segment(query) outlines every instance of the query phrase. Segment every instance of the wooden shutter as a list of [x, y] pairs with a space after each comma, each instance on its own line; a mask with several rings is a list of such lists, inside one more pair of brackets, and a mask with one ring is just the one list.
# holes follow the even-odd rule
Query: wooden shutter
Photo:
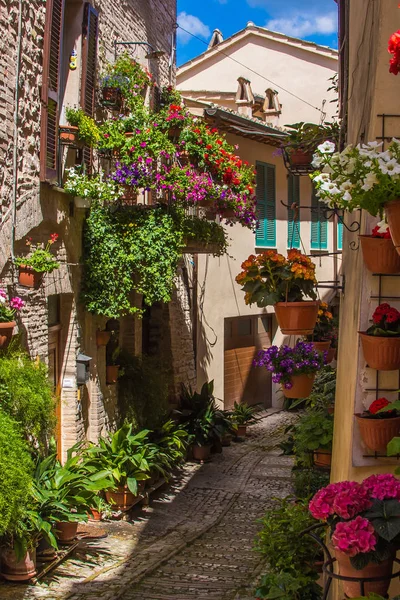
[[41, 161], [40, 172], [41, 181], [49, 180], [53, 181], [57, 179], [58, 147], [58, 126], [61, 58], [64, 0], [46, 0], [46, 12], [43, 57], [43, 65], [41, 99], [42, 104], [41, 117], [41, 148], [40, 157]]
[[[82, 67], [81, 90], [80, 105], [86, 114], [93, 117], [95, 110], [95, 92], [96, 78], [97, 56], [98, 30], [98, 13], [89, 3], [85, 3], [82, 36]], [[83, 159], [85, 164], [86, 172], [90, 174], [92, 167], [92, 149], [86, 146], [83, 150]]]
[[288, 177], [288, 217], [287, 215], [288, 223], [288, 231], [287, 248], [300, 248], [300, 210], [297, 210], [296, 219], [294, 219], [296, 212], [289, 207], [295, 202], [300, 207], [300, 177], [289, 174]]
[[328, 225], [324, 209], [327, 205], [320, 201], [317, 196], [314, 188], [313, 187], [311, 207], [312, 205], [311, 216], [311, 249], [323, 250], [327, 250], [328, 246]]
[[256, 162], [256, 169], [257, 173], [256, 178], [256, 188], [257, 216], [259, 223], [256, 232], [256, 247], [276, 247], [276, 202], [275, 179], [275, 166], [264, 163]]

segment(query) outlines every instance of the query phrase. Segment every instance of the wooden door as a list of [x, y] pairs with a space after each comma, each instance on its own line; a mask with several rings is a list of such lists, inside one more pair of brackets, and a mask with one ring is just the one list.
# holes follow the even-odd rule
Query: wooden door
[[224, 405], [226, 409], [231, 408], [235, 402], [241, 403], [245, 402], [250, 405], [261, 404], [267, 407], [271, 405], [271, 375], [266, 369], [253, 367], [253, 361], [260, 349], [269, 347], [271, 343], [271, 328], [272, 324], [270, 316], [248, 316], [225, 320], [224, 363]]

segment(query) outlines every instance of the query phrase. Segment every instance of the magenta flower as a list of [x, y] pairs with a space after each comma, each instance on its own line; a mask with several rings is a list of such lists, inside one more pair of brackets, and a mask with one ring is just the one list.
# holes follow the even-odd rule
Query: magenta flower
[[371, 498], [382, 500], [386, 499], [395, 498], [400, 500], [400, 481], [393, 474], [379, 474], [377, 475], [372, 475], [363, 481], [362, 485]]
[[333, 505], [334, 501], [337, 491], [337, 484], [330, 484], [324, 488], [320, 489], [314, 496], [311, 500], [309, 504], [309, 509], [313, 517], [320, 520], [325, 520], [334, 513]]
[[19, 311], [22, 309], [25, 304], [25, 302], [19, 297], [15, 297], [10, 299], [10, 304], [11, 308]]
[[7, 295], [5, 291], [1, 289], [0, 290], [0, 297], [4, 299], [8, 298], [7, 297]]
[[346, 522], [341, 522], [336, 525], [335, 531], [332, 537], [332, 541], [334, 548], [352, 557], [360, 553], [366, 553], [375, 550], [377, 539], [375, 535], [375, 531], [372, 525], [367, 519], [357, 516], [354, 520]]
[[372, 503], [368, 492], [360, 483], [345, 481], [337, 484], [337, 492], [333, 504], [334, 513], [340, 517], [346, 519], [353, 518], [354, 516], [370, 507]]

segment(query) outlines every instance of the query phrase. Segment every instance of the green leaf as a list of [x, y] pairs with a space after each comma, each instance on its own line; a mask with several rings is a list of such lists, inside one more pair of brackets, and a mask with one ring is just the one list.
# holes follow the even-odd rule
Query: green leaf
[[130, 491], [135, 495], [137, 495], [138, 491], [137, 481], [136, 478], [128, 477], [127, 480], [127, 485]]

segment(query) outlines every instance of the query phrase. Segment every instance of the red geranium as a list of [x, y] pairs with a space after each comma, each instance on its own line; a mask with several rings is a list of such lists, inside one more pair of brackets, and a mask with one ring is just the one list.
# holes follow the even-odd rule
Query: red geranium
[[384, 232], [379, 232], [380, 226], [378, 225], [374, 227], [372, 231], [372, 236], [378, 238], [391, 239], [390, 229], [389, 228]]
[[369, 408], [368, 411], [370, 414], [375, 415], [380, 409], [384, 408], [390, 404], [390, 403], [386, 398], [382, 397], [377, 399], [373, 402], [372, 403]]
[[367, 330], [367, 334], [378, 336], [393, 336], [400, 337], [400, 313], [397, 309], [392, 307], [388, 303], [383, 303], [377, 307], [372, 316], [373, 325]]
[[397, 75], [400, 70], [400, 30], [396, 31], [398, 32], [393, 33], [389, 40], [388, 49], [389, 53], [393, 54], [393, 58], [390, 61], [390, 65], [389, 72]]

